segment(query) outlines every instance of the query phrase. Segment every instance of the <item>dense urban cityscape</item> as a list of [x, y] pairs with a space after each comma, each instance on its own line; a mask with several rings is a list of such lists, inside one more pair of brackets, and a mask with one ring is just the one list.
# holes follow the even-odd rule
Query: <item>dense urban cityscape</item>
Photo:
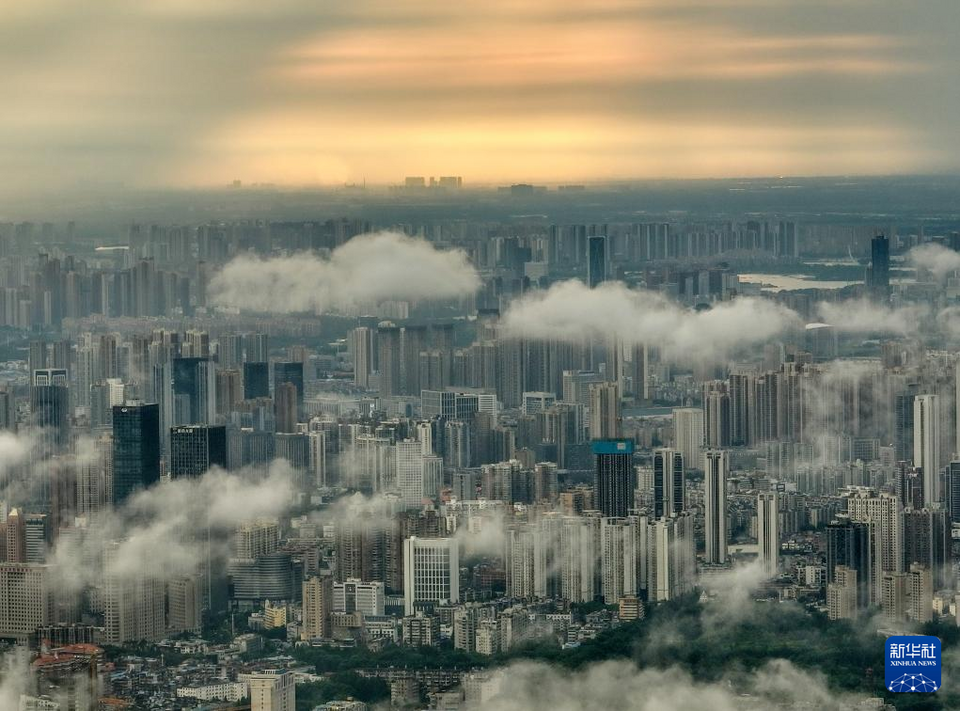
[[[960, 523], [960, 389], [957, 317], [960, 223], [753, 214], [748, 217], [553, 225], [540, 218], [381, 224], [361, 218], [123, 225], [112, 242], [75, 223], [0, 223], [3, 353], [0, 419], [4, 491], [0, 579], [0, 636], [10, 644], [4, 685], [24, 709], [193, 709], [539, 708], [542, 683], [578, 700], [571, 708], [602, 702], [602, 691], [551, 675], [559, 668], [602, 676], [605, 685], [684, 686], [738, 708], [886, 708], [899, 704], [876, 677], [882, 635], [938, 630], [946, 646], [960, 640], [954, 525]], [[481, 193], [508, 209], [544, 199], [588, 200], [599, 191], [578, 187], [468, 192], [459, 178], [409, 178], [380, 199], [417, 207], [435, 198], [468, 202]], [[845, 661], [842, 679], [763, 638], [776, 628]], [[754, 634], [765, 640], [742, 658], [736, 676], [721, 658], [706, 677], [697, 655], [749, 643]], [[693, 623], [695, 636], [678, 643], [661, 637]]]
[[955, 0], [494, 0], [454, 3], [437, 0], [0, 0], [0, 711], [943, 711], [960, 709], [960, 262], [959, 3]]

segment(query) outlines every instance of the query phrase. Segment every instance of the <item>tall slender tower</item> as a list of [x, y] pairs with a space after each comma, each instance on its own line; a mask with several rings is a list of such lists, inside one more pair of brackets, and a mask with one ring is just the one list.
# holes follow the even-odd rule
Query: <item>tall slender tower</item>
[[931, 394], [917, 395], [914, 401], [914, 466], [921, 468], [923, 480], [923, 493], [924, 505], [928, 506], [941, 501], [940, 472], [940, 451], [941, 425], [938, 396]]
[[727, 451], [712, 449], [704, 453], [705, 532], [705, 559], [706, 563], [721, 564], [727, 561], [727, 495], [726, 486], [729, 473], [729, 462]]
[[757, 504], [757, 519], [758, 557], [765, 574], [771, 578], [777, 575], [779, 567], [780, 539], [778, 508], [778, 496], [776, 492], [762, 492], [758, 495]]

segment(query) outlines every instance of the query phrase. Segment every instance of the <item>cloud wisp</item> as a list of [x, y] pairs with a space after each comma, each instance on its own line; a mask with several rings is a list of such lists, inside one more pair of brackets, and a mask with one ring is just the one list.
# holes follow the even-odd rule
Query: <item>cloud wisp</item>
[[618, 282], [604, 283], [592, 290], [576, 279], [555, 284], [545, 291], [531, 293], [514, 302], [506, 312], [501, 322], [504, 335], [528, 338], [556, 339], [578, 342], [616, 338], [625, 343], [642, 343], [659, 347], [667, 358], [684, 362], [710, 362], [770, 341], [803, 324], [796, 313], [767, 299], [741, 298], [719, 304], [707, 310], [696, 311], [685, 308], [651, 291], [633, 290]]
[[356, 237], [332, 251], [328, 258], [308, 253], [264, 259], [245, 254], [232, 260], [210, 282], [210, 295], [213, 303], [222, 307], [261, 312], [280, 313], [346, 311], [388, 300], [416, 301], [459, 298], [473, 294], [480, 285], [479, 276], [461, 250], [440, 250], [425, 240], [412, 238], [395, 232], [379, 232]]

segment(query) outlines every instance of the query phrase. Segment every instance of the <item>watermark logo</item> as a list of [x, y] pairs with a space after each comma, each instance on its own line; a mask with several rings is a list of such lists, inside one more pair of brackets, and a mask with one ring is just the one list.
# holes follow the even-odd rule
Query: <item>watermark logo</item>
[[941, 642], [936, 636], [892, 636], [887, 638], [885, 649], [885, 686], [891, 692], [909, 692], [920, 693], [937, 691], [941, 685]]

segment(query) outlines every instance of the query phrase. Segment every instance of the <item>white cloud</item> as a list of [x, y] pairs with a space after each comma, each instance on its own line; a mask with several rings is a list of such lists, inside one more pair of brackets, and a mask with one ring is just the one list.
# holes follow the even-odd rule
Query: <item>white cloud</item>
[[661, 348], [668, 358], [690, 362], [710, 362], [725, 358], [731, 354], [769, 341], [801, 323], [795, 313], [767, 299], [743, 298], [722, 302], [707, 310], [696, 311], [685, 308], [652, 291], [633, 290], [618, 282], [609, 282], [592, 289], [576, 279], [554, 284], [547, 290], [528, 294], [513, 303], [503, 316], [502, 325], [507, 336], [566, 340], [576, 342], [617, 338], [626, 343], [643, 343]]
[[71, 589], [78, 589], [98, 581], [98, 571], [88, 561], [97, 559], [109, 543], [118, 541], [114, 561], [118, 575], [135, 577], [147, 571], [152, 575], [165, 579], [194, 572], [207, 553], [207, 544], [212, 545], [211, 553], [216, 560], [226, 556], [230, 532], [241, 522], [260, 517], [278, 517], [289, 510], [294, 498], [293, 473], [285, 461], [277, 460], [265, 471], [252, 468], [235, 472], [212, 469], [199, 478], [185, 478], [161, 483], [137, 494], [118, 509], [97, 518], [76, 535], [61, 537], [51, 557], [61, 584]]
[[919, 270], [929, 271], [937, 281], [942, 281], [945, 276], [960, 269], [960, 253], [935, 243], [928, 243], [912, 248], [907, 255], [907, 263]]
[[577, 671], [561, 669], [541, 663], [521, 662], [502, 670], [497, 694], [482, 704], [484, 711], [579, 711], [583, 709], [606, 709], [610, 711], [684, 711], [688, 709], [710, 709], [714, 711], [753, 709], [786, 708], [798, 704], [804, 707], [838, 711], [867, 698], [830, 690], [823, 674], [804, 671], [781, 659], [776, 659], [752, 673], [715, 683], [698, 682], [685, 671], [674, 667], [667, 669], [639, 668], [629, 661], [609, 661], [590, 665]]
[[821, 319], [841, 331], [866, 334], [881, 333], [904, 335], [915, 333], [930, 310], [922, 305], [912, 305], [895, 308], [863, 299], [838, 302], [821, 302], [817, 308]]
[[306, 311], [321, 312], [377, 303], [387, 300], [411, 300], [448, 299], [471, 295], [480, 285], [479, 277], [464, 252], [457, 250], [441, 251], [425, 240], [412, 238], [392, 231], [357, 236], [336, 249], [326, 258], [308, 253], [265, 259], [250, 255], [239, 256], [226, 265], [210, 282], [210, 296], [217, 305], [261, 312], [288, 313]]

